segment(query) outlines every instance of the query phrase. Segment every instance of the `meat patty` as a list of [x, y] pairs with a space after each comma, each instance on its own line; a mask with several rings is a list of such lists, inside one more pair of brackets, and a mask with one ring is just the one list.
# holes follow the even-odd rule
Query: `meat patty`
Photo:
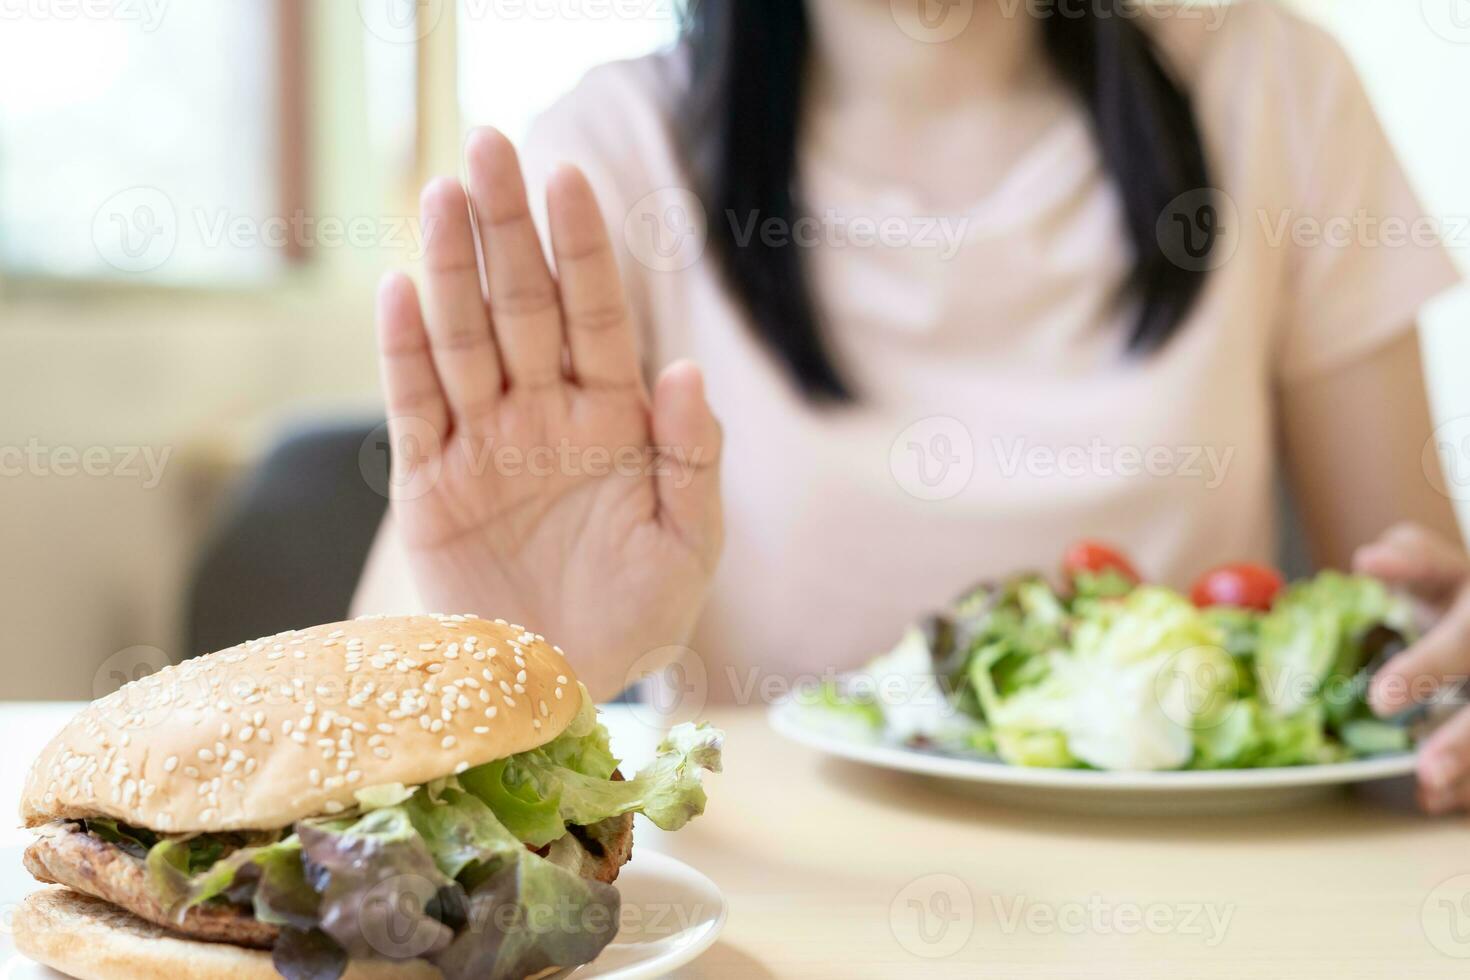
[[633, 815], [629, 813], [618, 817], [612, 817], [588, 828], [573, 828], [571, 835], [579, 844], [583, 853], [579, 874], [583, 877], [610, 884], [616, 879], [622, 866], [630, 859], [633, 845]]
[[221, 903], [208, 903], [193, 907], [177, 922], [149, 892], [145, 862], [116, 846], [82, 830], [78, 824], [53, 824], [24, 852], [24, 866], [40, 882], [66, 886], [124, 908], [140, 918], [195, 939], [263, 949], [272, 947], [278, 935], [277, 927], [257, 921], [249, 911]]

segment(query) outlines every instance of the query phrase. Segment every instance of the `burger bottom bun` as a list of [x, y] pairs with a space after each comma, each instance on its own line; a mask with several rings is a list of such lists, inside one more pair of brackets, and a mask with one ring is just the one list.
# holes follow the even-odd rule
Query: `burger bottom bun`
[[[14, 937], [18, 950], [31, 959], [81, 980], [268, 980], [280, 980], [269, 953], [226, 944], [189, 940], [175, 935], [112, 904], [59, 886], [34, 892], [22, 901], [14, 917]], [[343, 980], [443, 980], [440, 971], [423, 960], [395, 963], [384, 961], [353, 961]]]

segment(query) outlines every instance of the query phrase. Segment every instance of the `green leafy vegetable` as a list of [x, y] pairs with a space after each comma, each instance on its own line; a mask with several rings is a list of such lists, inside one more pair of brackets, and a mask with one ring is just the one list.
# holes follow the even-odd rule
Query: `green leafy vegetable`
[[703, 771], [720, 771], [723, 733], [704, 725], [677, 725], [659, 746], [654, 761], [634, 778], [617, 781], [576, 769], [600, 766], [605, 748], [583, 740], [570, 747], [558, 744], [564, 739], [578, 740], [579, 735], [564, 736], [547, 746], [463, 774], [460, 779], [466, 789], [482, 799], [520, 840], [534, 847], [544, 846], [563, 834], [566, 824], [586, 826], [629, 812], [641, 812], [663, 830], [676, 830], [703, 811], [707, 799], [700, 779]]
[[1001, 585], [979, 587], [909, 631], [892, 651], [874, 660], [865, 673], [824, 688], [817, 706], [828, 715], [861, 718], [882, 737], [921, 747], [963, 754], [993, 754], [1016, 765], [1113, 769], [1225, 768], [1304, 765], [1406, 749], [1410, 740], [1402, 724], [1378, 721], [1365, 703], [1369, 670], [1408, 640], [1411, 622], [1408, 606], [1375, 580], [1327, 572], [1285, 591], [1269, 614], [1236, 607], [1199, 608], [1169, 588], [1133, 585], [1116, 572], [1075, 575], [1072, 595], [1059, 595], [1037, 576], [1021, 576]]

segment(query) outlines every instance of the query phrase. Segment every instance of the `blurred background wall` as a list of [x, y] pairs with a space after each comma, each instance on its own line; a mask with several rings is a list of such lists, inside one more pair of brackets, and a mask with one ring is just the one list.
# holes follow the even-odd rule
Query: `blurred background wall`
[[[45, 4], [0, 23], [0, 452], [0, 687], [0, 698], [87, 698], [107, 684], [105, 664], [140, 645], [174, 661], [188, 653], [182, 611], [187, 583], [208, 528], [241, 478], [284, 428], [299, 420], [372, 419], [378, 412], [371, 318], [373, 288], [383, 269], [417, 262], [416, 189], [430, 174], [455, 171], [464, 127], [491, 121], [514, 135], [596, 61], [635, 54], [668, 42], [676, 30], [675, 0], [600, 4], [479, 0], [217, 0], [189, 7], [166, 0], [117, 0], [111, 17], [61, 16]], [[1292, 5], [1332, 27], [1354, 55], [1432, 213], [1470, 217], [1470, 136], [1460, 102], [1470, 87], [1470, 14], [1453, 19], [1455, 0], [1391, 3], [1380, 0], [1293, 0]], [[1458, 296], [1432, 310], [1426, 333], [1437, 414], [1470, 417], [1466, 297]], [[279, 237], [271, 215], [311, 216]], [[1459, 258], [1470, 268], [1470, 231], [1461, 230]]]

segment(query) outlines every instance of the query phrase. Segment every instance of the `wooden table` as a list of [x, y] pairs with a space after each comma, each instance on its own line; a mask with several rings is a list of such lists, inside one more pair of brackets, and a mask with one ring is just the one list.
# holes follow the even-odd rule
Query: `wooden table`
[[[1432, 820], [1413, 812], [1407, 785], [1387, 784], [1370, 794], [1259, 816], [1174, 821], [1057, 815], [1000, 808], [924, 780], [829, 760], [770, 733], [759, 710], [725, 708], [706, 715], [728, 731], [725, 774], [709, 778], [709, 812], [675, 835], [640, 826], [637, 847], [663, 850], [704, 871], [721, 886], [730, 904], [729, 922], [719, 943], [679, 976], [694, 978], [978, 976], [1004, 978], [1269, 978], [1273, 980], [1464, 977], [1470, 969], [1470, 840], [1463, 818]], [[13, 812], [26, 762], [77, 705], [0, 705], [0, 721], [9, 742], [0, 764], [0, 804]], [[623, 707], [606, 712], [616, 746], [635, 763], [648, 752], [657, 735], [635, 712]], [[23, 834], [0, 837], [0, 860], [16, 861]]]

